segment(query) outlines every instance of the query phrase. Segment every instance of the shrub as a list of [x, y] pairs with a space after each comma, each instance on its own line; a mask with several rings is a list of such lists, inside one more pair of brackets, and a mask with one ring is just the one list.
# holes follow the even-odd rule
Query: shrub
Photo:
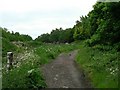
[[110, 46], [98, 45], [93, 46], [95, 47], [81, 47], [79, 52], [78, 53], [76, 61], [77, 61], [84, 70], [86, 74], [88, 74], [91, 80], [94, 87], [97, 88], [118, 88], [118, 71], [119, 73], [118, 66], [118, 62], [120, 58], [120, 53], [115, 50], [115, 49]]
[[30, 70], [29, 70], [26, 76], [26, 81], [27, 87], [31, 89], [32, 88], [45, 88], [46, 86], [45, 81], [44, 83], [43, 75], [42, 77], [41, 73], [39, 69], [32, 69]]

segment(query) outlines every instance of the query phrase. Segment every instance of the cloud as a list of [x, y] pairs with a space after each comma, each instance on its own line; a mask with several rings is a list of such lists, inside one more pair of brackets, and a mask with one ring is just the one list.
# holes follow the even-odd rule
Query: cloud
[[0, 7], [0, 20], [1, 18], [0, 25], [3, 27], [5, 27], [9, 29], [10, 30], [16, 31], [21, 33], [22, 34], [28, 34], [32, 36], [34, 38], [36, 38], [38, 35], [49, 32], [53, 29], [61, 27], [65, 28], [64, 29], [69, 27], [73, 27], [73, 26], [75, 23], [75, 21], [80, 19], [80, 16], [85, 15], [87, 15], [90, 10], [92, 10], [92, 5], [94, 5], [97, 0], [60, 0], [1, 0]]
[[[35, 19], [31, 21], [27, 22], [23, 22], [22, 24], [22, 21], [19, 25], [19, 23], [12, 26], [8, 27], [11, 31], [14, 30], [12, 31], [20, 32], [22, 35], [22, 33], [26, 33], [30, 35], [34, 38], [35, 38], [39, 35], [45, 33], [50, 33], [51, 30], [57, 28], [61, 27], [65, 29], [66, 28], [73, 27], [73, 25], [75, 22], [74, 18], [72, 21], [71, 17], [65, 18], [67, 17], [62, 17], [56, 18], [58, 17], [53, 17], [51, 18], [43, 18]], [[70, 22], [73, 21], [73, 23]]]
[[90, 1], [86, 0], [2, 0], [0, 4], [0, 6], [3, 8], [0, 8], [0, 11], [15, 12], [23, 12], [21, 13], [28, 11], [32, 11], [40, 9], [38, 10], [42, 11], [40, 10], [45, 11], [47, 10], [48, 11], [54, 10], [57, 10], [61, 8], [61, 9], [64, 8], [62, 9], [67, 8], [85, 8], [83, 9], [89, 10], [89, 8], [98, 0], [88, 0]]

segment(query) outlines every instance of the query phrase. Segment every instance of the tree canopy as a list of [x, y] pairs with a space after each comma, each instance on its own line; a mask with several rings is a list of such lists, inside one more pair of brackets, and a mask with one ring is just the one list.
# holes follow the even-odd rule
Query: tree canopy
[[[119, 16], [120, 10], [120, 1], [118, 2], [98, 2], [93, 6], [93, 10], [88, 13], [88, 15], [79, 17], [81, 18], [79, 19], [81, 20], [77, 20], [75, 25], [71, 28], [62, 29], [61, 27], [56, 29], [52, 30], [50, 34], [46, 33], [39, 36], [35, 39], [35, 41], [49, 43], [70, 43], [77, 40], [85, 40], [87, 45], [92, 46], [96, 45], [97, 44], [101, 44], [110, 45], [119, 44], [120, 42], [120, 14]], [[13, 33], [15, 32], [10, 33], [6, 28], [0, 28], [1, 31], [2, 29], [2, 35], [5, 39], [6, 38], [11, 41], [29, 41], [33, 39], [28, 35], [22, 35], [17, 32]]]
[[79, 17], [81, 18], [79, 19], [81, 20], [77, 20], [75, 25], [71, 28], [68, 28], [64, 30], [61, 28], [53, 30], [52, 31], [50, 34], [44, 34], [35, 39], [38, 40], [48, 43], [58, 42], [61, 43], [70, 42], [68, 43], [78, 40], [86, 40], [86, 43], [91, 46], [97, 44], [103, 44], [108, 45], [108, 44], [112, 45], [120, 42], [120, 14], [119, 16], [120, 10], [120, 2], [98, 2], [93, 6], [93, 10], [88, 13], [88, 15]]

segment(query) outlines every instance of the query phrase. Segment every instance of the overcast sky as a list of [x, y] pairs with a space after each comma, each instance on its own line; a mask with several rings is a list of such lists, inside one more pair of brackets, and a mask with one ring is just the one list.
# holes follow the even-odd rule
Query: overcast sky
[[71, 28], [75, 25], [75, 21], [78, 20], [80, 20], [80, 16], [84, 15], [83, 16], [88, 14], [88, 12], [92, 10], [92, 6], [96, 3], [97, 0], [0, 0], [0, 27], [6, 28], [10, 31], [18, 32], [21, 34], [26, 34], [30, 35], [34, 39], [38, 36], [44, 33], [51, 33], [49, 32], [53, 29], [62, 27], [63, 29], [67, 28]]

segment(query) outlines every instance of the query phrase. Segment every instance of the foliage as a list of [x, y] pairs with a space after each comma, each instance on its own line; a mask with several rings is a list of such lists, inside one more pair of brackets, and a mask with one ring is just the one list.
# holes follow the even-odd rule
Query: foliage
[[113, 45], [120, 42], [120, 16], [117, 14], [120, 13], [120, 2], [113, 2], [115, 3], [111, 2], [107, 3], [101, 2], [97, 2], [93, 7], [94, 9], [88, 13], [88, 15], [84, 17], [80, 17], [80, 21], [77, 21], [76, 25], [73, 26], [75, 27], [73, 27], [75, 31], [74, 34], [74, 39], [77, 40], [86, 40], [86, 42], [89, 46], [93, 46], [97, 44], [112, 45]]
[[80, 21], [77, 21], [75, 26], [72, 28], [75, 30], [74, 35], [75, 36], [73, 36], [75, 40], [84, 40], [90, 38], [91, 34], [90, 31], [89, 27], [90, 29], [90, 24], [89, 17], [85, 16], [86, 17], [81, 16], [83, 17], [80, 17]]
[[[19, 67], [14, 69], [8, 73], [3, 72], [5, 73], [3, 73], [3, 78], [2, 82], [3, 88], [42, 88], [46, 87], [46, 85], [43, 78], [42, 77], [44, 76], [42, 76], [40, 71], [39, 68], [35, 68], [39, 66], [36, 66], [34, 63], [34, 67], [30, 62], [26, 63], [28, 62], [24, 62], [24, 64], [23, 64]], [[35, 70], [33, 71], [30, 73], [29, 73], [31, 69]]]
[[93, 46], [97, 44], [112, 45], [113, 45], [120, 42], [120, 16], [117, 14], [120, 13], [120, 2], [111, 2], [107, 3], [103, 2], [98, 2], [93, 6], [93, 10], [89, 12], [87, 16], [81, 16], [80, 18], [80, 22], [78, 19], [76, 22], [76, 26], [75, 24], [73, 28], [68, 28], [64, 30], [62, 28], [58, 29], [52, 30], [50, 34], [44, 34], [38, 37], [36, 40], [48, 43], [64, 43], [68, 42], [69, 43], [78, 40], [87, 40], [87, 43], [89, 43], [89, 46]]
[[38, 67], [38, 69], [34, 70], [36, 69], [32, 69], [29, 71], [28, 72], [27, 76], [26, 74], [26, 79], [27, 87], [30, 88], [45, 88], [46, 86], [45, 82], [43, 81], [45, 81], [39, 69]]
[[2, 32], [2, 38], [1, 36], [2, 42], [2, 56], [6, 56], [6, 54], [8, 51], [17, 52], [21, 51], [21, 48], [20, 47], [16, 47], [18, 46], [13, 43], [17, 43], [20, 44], [18, 43], [24, 44], [20, 42], [32, 41], [31, 40], [33, 39], [28, 35], [21, 35], [17, 32], [15, 33], [13, 32], [11, 33], [5, 28], [0, 27], [0, 32]]
[[[40, 69], [41, 69], [41, 65], [45, 64], [50, 62], [57, 57], [60, 53], [64, 52], [68, 52], [78, 48], [80, 46], [75, 43], [71, 43], [73, 44], [60, 44], [62, 45], [54, 44], [43, 44], [39, 46], [36, 47], [35, 45], [34, 49], [32, 45], [33, 54], [32, 52], [31, 54], [29, 49], [28, 51], [29, 53], [27, 55], [29, 54], [29, 56], [24, 55], [21, 57], [17, 58], [18, 62], [10, 72], [5, 72], [7, 71], [3, 70], [3, 77], [2, 82], [3, 88], [31, 88], [29, 89], [34, 88], [40, 89], [38, 88], [43, 88], [47, 87], [43, 76]], [[19, 58], [22, 58], [22, 60], [19, 60]], [[15, 57], [14, 58], [15, 60]], [[25, 58], [26, 57], [28, 58]]]
[[42, 42], [33, 40], [34, 41], [29, 41], [25, 42], [27, 47], [32, 48], [41, 46], [43, 43]]
[[[112, 44], [120, 42], [120, 38], [119, 33], [120, 35], [120, 24], [119, 26], [120, 22], [120, 16], [117, 14], [120, 13], [119, 5], [120, 7], [120, 2], [116, 2], [112, 3], [113, 2], [106, 3], [102, 3], [98, 2], [98, 3], [94, 5], [94, 10], [91, 11], [88, 15], [90, 18], [90, 22], [91, 28], [90, 28], [93, 33], [92, 34], [92, 35], [96, 34], [100, 36], [99, 37], [97, 40], [99, 41], [99, 44]], [[94, 39], [92, 36], [91, 39]]]
[[5, 38], [9, 41], [20, 41], [24, 42], [27, 41], [31, 41], [32, 39], [29, 35], [19, 34], [19, 32], [15, 32], [14, 34], [13, 30], [11, 34], [6, 28], [4, 28], [0, 27], [0, 31], [2, 32], [2, 38]]
[[38, 63], [43, 64], [45, 64], [51, 62], [51, 60], [55, 59], [55, 57], [57, 57], [60, 53], [65, 52], [71, 51], [75, 49], [79, 48], [79, 45], [76, 45], [76, 43], [71, 43], [73, 44], [59, 44], [61, 45], [57, 44], [44, 44], [35, 49], [35, 54], [39, 55], [41, 59], [42, 60]]
[[50, 34], [46, 33], [48, 34], [42, 34], [40, 37], [39, 35], [37, 39], [36, 37], [36, 41], [39, 41], [47, 43], [67, 43], [68, 42], [69, 43], [74, 41], [73, 36], [73, 31], [74, 33], [73, 29], [69, 28], [64, 30], [62, 28], [58, 29], [56, 27], [56, 30], [52, 30]]
[[[23, 35], [18, 33], [18, 32], [13, 33], [15, 32], [10, 33], [6, 28], [0, 28], [0, 32], [2, 32], [2, 37], [0, 37], [2, 40], [2, 46], [3, 56], [5, 56], [6, 52], [9, 51], [17, 51], [17, 52], [22, 49], [11, 42], [20, 42], [18, 41], [24, 42], [25, 46], [24, 45], [21, 47], [25, 47], [34, 48], [34, 53], [32, 56], [35, 58], [28, 59], [18, 68], [13, 69], [10, 73], [3, 73], [3, 87], [17, 88], [18, 87], [40, 88], [45, 88], [46, 86], [45, 82], [43, 77], [39, 71], [38, 66], [51, 62], [57, 55], [63, 52], [67, 52], [79, 48], [80, 50], [77, 57], [77, 63], [78, 63], [82, 66], [86, 73], [88, 73], [94, 86], [94, 87], [103, 88], [114, 88], [118, 87], [118, 61], [120, 58], [120, 14], [119, 16], [120, 10], [120, 2], [111, 2], [107, 3], [103, 2], [98, 2], [93, 6], [93, 10], [89, 12], [87, 16], [84, 16], [80, 17], [80, 21], [78, 20], [77, 19], [76, 24], [72, 28], [68, 28], [64, 30], [61, 28], [53, 30], [52, 30], [50, 34], [43, 34], [39, 36], [33, 41], [31, 37], [28, 35]], [[71, 43], [73, 42], [78, 42], [76, 43]], [[67, 43], [65, 44], [60, 44], [62, 43]], [[31, 73], [27, 73], [30, 72], [31, 70]], [[70, 43], [72, 44], [67, 44]]]
[[118, 61], [120, 57], [120, 53], [115, 50], [115, 49], [111, 47], [98, 45], [93, 47], [86, 47], [81, 45], [80, 48], [80, 50], [77, 56], [76, 61], [80, 66], [81, 67], [84, 69], [85, 73], [85, 74], [89, 75], [90, 80], [91, 79], [93, 87], [98, 88], [118, 88], [118, 72], [119, 74], [118, 65]]
[[[34, 88], [42, 88], [46, 87], [45, 81], [41, 73], [40, 68], [40, 64], [38, 64], [39, 60], [39, 56], [38, 58], [34, 53], [30, 53], [29, 51], [29, 53], [24, 56], [24, 55], [20, 57], [18, 55], [17, 58], [18, 56], [17, 60], [15, 60], [15, 56], [13, 60], [18, 62], [13, 66], [13, 69], [8, 72], [7, 73], [4, 67], [3, 72], [2, 84], [3, 88], [31, 88], [29, 89]], [[22, 58], [22, 60], [20, 60], [18, 59]]]
[[17, 47], [6, 39], [7, 38], [2, 38], [2, 56], [6, 56], [6, 53], [9, 51], [14, 51], [12, 52], [16, 51]]

